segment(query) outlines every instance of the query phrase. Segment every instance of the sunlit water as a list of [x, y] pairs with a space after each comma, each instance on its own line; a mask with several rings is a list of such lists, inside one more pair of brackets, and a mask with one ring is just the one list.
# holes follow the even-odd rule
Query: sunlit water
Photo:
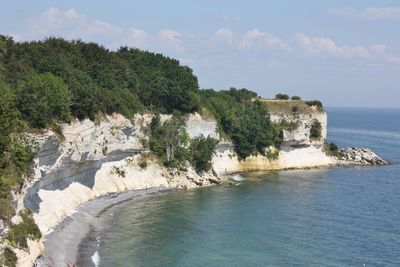
[[[170, 192], [152, 196], [143, 201], [133, 201], [118, 206], [110, 218], [107, 226], [99, 233], [100, 241], [98, 252], [100, 266], [291, 266], [295, 265], [306, 266], [314, 265], [335, 266], [400, 266], [400, 170], [399, 165], [380, 167], [335, 168], [319, 170], [287, 171], [245, 175], [246, 180], [232, 185], [225, 185], [186, 191]], [[400, 110], [342, 109], [328, 109], [329, 121], [329, 140], [343, 146], [368, 146], [384, 158], [396, 163], [400, 162]]]

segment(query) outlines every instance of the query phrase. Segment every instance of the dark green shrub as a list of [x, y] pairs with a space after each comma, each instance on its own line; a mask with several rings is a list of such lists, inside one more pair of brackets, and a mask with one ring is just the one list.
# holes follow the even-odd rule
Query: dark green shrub
[[321, 124], [318, 120], [314, 119], [310, 129], [310, 139], [313, 140], [317, 140], [321, 139], [322, 135], [322, 128]]
[[306, 104], [310, 106], [316, 106], [320, 108], [321, 108], [323, 107], [321, 102], [318, 100], [314, 100], [310, 101], [305, 101]]
[[301, 100], [301, 97], [297, 96], [293, 96], [292, 95], [291, 100]]
[[289, 100], [289, 95], [285, 94], [284, 94], [279, 93], [275, 95], [275, 99], [278, 100]]
[[323, 149], [326, 154], [326, 155], [331, 156], [338, 157], [339, 155], [339, 149], [337, 145], [332, 142], [331, 143], [325, 142], [324, 145]]
[[191, 158], [191, 162], [197, 172], [208, 171], [212, 167], [211, 160], [213, 155], [215, 151], [216, 145], [218, 144], [218, 140], [213, 139], [209, 135], [206, 139], [204, 136], [200, 136], [191, 140], [190, 148]]

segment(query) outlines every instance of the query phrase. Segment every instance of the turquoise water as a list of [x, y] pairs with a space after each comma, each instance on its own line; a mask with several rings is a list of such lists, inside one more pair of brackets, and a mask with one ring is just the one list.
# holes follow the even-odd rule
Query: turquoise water
[[[189, 191], [180, 191], [151, 196], [144, 201], [126, 203], [115, 209], [111, 225], [100, 233], [100, 244], [99, 248], [100, 266], [319, 266], [400, 266], [400, 167], [396, 164], [390, 166], [376, 167], [337, 168], [318, 170], [286, 171], [246, 175], [246, 181], [235, 185], [226, 185]], [[395, 163], [400, 162], [400, 110], [342, 109], [328, 109], [329, 123], [329, 139], [340, 145], [368, 146], [385, 158]]]

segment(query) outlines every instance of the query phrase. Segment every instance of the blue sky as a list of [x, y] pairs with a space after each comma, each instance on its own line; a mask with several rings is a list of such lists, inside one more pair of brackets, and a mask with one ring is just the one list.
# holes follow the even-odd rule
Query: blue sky
[[157, 52], [176, 58], [193, 69], [198, 78], [202, 88], [226, 89], [232, 86], [240, 88], [245, 87], [255, 91], [263, 97], [270, 97], [279, 92], [285, 92], [291, 95], [299, 95], [306, 99], [320, 99], [328, 106], [381, 107], [400, 107], [400, 1], [291, 1], [287, 0], [275, 1], [191, 0], [103, 1], [86, 0], [82, 1], [16, 1], [1, 2], [0, 17], [0, 33], [13, 36], [17, 40], [34, 40], [54, 36], [98, 42], [111, 49], [126, 45]]

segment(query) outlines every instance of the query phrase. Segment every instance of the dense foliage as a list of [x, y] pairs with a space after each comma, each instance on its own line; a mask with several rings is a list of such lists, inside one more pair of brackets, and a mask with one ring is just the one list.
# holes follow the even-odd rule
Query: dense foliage
[[275, 95], [275, 99], [278, 100], [289, 100], [289, 95], [280, 93], [279, 93]]
[[189, 138], [185, 128], [185, 122], [183, 117], [178, 113], [174, 113], [171, 119], [169, 119], [162, 123], [159, 115], [155, 116], [152, 120], [150, 125], [150, 129], [151, 133], [149, 137], [149, 146], [152, 151], [159, 157], [166, 166], [177, 167], [184, 161], [189, 159], [189, 152], [186, 148], [189, 140]]
[[172, 117], [161, 123], [160, 115], [156, 115], [152, 120], [150, 125], [149, 148], [155, 153], [165, 166], [179, 168], [183, 166], [185, 162], [190, 162], [196, 170], [197, 172], [208, 171], [211, 167], [211, 160], [215, 150], [218, 141], [210, 137], [206, 138], [202, 136], [190, 140], [185, 127], [185, 121], [181, 114], [175, 112]]
[[201, 136], [191, 140], [190, 149], [191, 157], [191, 161], [193, 166], [197, 172], [208, 171], [212, 167], [211, 160], [216, 148], [218, 141], [214, 139], [209, 136], [207, 137]]
[[313, 140], [317, 140], [321, 139], [322, 133], [322, 128], [321, 124], [318, 120], [314, 119], [310, 129], [310, 139]]
[[[117, 51], [111, 51], [95, 43], [85, 43], [81, 41], [67, 41], [60, 38], [51, 38], [41, 41], [16, 43], [10, 38], [0, 36], [2, 46], [0, 50], [3, 56], [4, 75], [7, 82], [12, 88], [22, 88], [16, 92], [21, 98], [27, 92], [32, 100], [38, 100], [37, 106], [28, 108], [39, 112], [43, 110], [50, 112], [48, 119], [66, 120], [65, 112], [81, 118], [88, 117], [92, 119], [97, 112], [109, 113], [118, 112], [128, 116], [143, 109], [144, 105], [147, 109], [171, 114], [175, 109], [184, 112], [197, 111], [199, 104], [197, 95], [198, 83], [190, 68], [180, 65], [179, 61], [156, 54], [126, 47], [122, 47]], [[47, 105], [46, 97], [40, 95], [52, 88], [56, 89], [57, 93], [61, 95], [60, 102], [62, 109], [55, 112]], [[35, 126], [43, 126], [43, 122], [37, 122], [36, 114], [32, 114], [33, 118], [24, 117]], [[40, 85], [46, 85], [42, 90], [36, 90]]]
[[240, 159], [243, 159], [253, 154], [258, 153], [265, 154], [265, 147], [272, 146], [279, 147], [282, 140], [282, 133], [279, 128], [270, 121], [268, 113], [265, 104], [255, 99], [256, 94], [246, 89], [239, 89], [231, 88], [230, 90], [217, 92], [209, 89], [201, 92], [204, 105], [213, 115], [216, 119], [219, 125], [221, 134], [232, 140], [235, 146], [235, 149]]

